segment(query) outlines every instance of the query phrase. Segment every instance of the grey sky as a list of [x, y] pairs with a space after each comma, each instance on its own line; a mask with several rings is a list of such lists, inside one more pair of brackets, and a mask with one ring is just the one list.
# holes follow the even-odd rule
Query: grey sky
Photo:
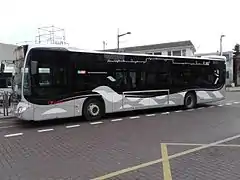
[[0, 42], [9, 43], [17, 43], [17, 42], [34, 40], [38, 27], [52, 25], [66, 29], [66, 39], [71, 45], [86, 49], [103, 49], [102, 41], [107, 40], [107, 48], [116, 48], [117, 38], [117, 28], [120, 28], [120, 33], [131, 31], [131, 35], [124, 36], [121, 40], [120, 47], [129, 46], [184, 40], [192, 40], [198, 52], [214, 52], [219, 50], [219, 38], [222, 33], [226, 35], [223, 41], [223, 51], [231, 50], [235, 44], [240, 41], [240, 25], [237, 23], [240, 0], [148, 0], [144, 1], [126, 0], [69, 0], [65, 1], [55, 0], [9, 0], [0, 2], [0, 15], [1, 19], [0, 30]]

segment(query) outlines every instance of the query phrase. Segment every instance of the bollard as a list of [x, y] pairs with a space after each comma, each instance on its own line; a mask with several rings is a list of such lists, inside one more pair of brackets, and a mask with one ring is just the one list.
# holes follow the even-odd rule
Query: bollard
[[3, 108], [3, 112], [4, 116], [6, 116], [5, 105], [5, 93], [4, 91], [2, 95], [3, 97], [3, 104], [2, 102]]
[[4, 92], [3, 95], [3, 106], [4, 116], [8, 116], [8, 96], [7, 92]]
[[5, 97], [6, 103], [5, 101], [6, 107], [6, 111], [8, 117], [9, 115], [9, 103], [8, 98], [9, 100], [8, 96], [8, 92], [6, 92]]

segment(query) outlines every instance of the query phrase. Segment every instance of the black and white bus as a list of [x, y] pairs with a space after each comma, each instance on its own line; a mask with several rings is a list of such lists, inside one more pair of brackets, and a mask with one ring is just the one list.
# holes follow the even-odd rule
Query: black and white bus
[[225, 99], [225, 57], [211, 58], [181, 57], [139, 54], [86, 51], [68, 47], [60, 47], [49, 45], [31, 45], [19, 47], [16, 52], [16, 68], [14, 77], [15, 91], [18, 95], [19, 101], [15, 111], [17, 117], [24, 120], [33, 120], [37, 121], [50, 119], [83, 116], [87, 119], [93, 121], [101, 118], [104, 114], [109, 113], [142, 109], [184, 105], [187, 108], [194, 108], [196, 104], [214, 102]]

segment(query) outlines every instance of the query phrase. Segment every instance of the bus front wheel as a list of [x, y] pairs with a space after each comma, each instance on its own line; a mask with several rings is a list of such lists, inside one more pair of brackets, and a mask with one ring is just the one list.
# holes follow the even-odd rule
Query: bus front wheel
[[195, 107], [197, 103], [197, 100], [195, 92], [188, 92], [185, 96], [184, 100], [184, 104], [185, 108], [190, 109]]
[[104, 106], [102, 102], [100, 100], [96, 99], [91, 99], [87, 100], [84, 104], [83, 110], [83, 114], [86, 120], [91, 121], [100, 120], [104, 113]]

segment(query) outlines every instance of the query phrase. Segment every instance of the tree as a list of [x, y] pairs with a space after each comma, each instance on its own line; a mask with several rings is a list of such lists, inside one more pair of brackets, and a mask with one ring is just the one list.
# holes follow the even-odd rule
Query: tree
[[240, 46], [239, 44], [236, 44], [234, 47], [233, 52], [233, 56], [236, 57], [240, 54], [240, 48], [239, 50]]
[[236, 86], [238, 85], [238, 70], [239, 72], [238, 67], [239, 61], [240, 49], [240, 45], [238, 44], [237, 43], [234, 47], [233, 52], [233, 81]]

